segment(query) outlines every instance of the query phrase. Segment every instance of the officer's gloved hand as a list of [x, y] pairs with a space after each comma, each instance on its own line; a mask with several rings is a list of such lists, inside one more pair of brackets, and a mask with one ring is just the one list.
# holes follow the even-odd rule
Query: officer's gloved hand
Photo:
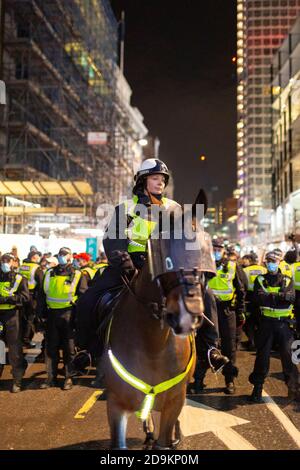
[[245, 324], [246, 320], [245, 314], [242, 312], [238, 313], [237, 312], [236, 321], [236, 326], [239, 327], [243, 326]]
[[7, 297], [7, 299], [6, 303], [8, 304], [12, 304], [12, 305], [16, 304], [17, 300], [15, 295], [14, 295]]
[[286, 302], [294, 303], [295, 301], [295, 293], [293, 292], [286, 292], [284, 295], [284, 300], [288, 301]]
[[116, 250], [114, 251], [113, 251], [110, 257], [109, 261], [111, 265], [122, 272], [126, 273], [136, 269], [135, 268], [128, 252]]
[[0, 304], [8, 304], [9, 303], [7, 299], [8, 299], [8, 297], [4, 297], [0, 296]]

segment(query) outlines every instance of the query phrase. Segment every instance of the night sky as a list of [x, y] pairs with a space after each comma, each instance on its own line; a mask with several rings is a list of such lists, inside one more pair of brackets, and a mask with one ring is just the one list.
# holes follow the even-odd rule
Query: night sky
[[[158, 136], [161, 142], [160, 157], [172, 169], [175, 183], [175, 199], [179, 202], [191, 202], [201, 186], [209, 192], [213, 186], [219, 188], [213, 192], [214, 202], [231, 196], [236, 184], [236, 152], [235, 147], [236, 125], [235, 68], [231, 60], [235, 54], [236, 36], [236, 12], [235, 0], [186, 0], [182, 1], [166, 0], [110, 0], [116, 16], [120, 20], [121, 9], [125, 11], [126, 21], [125, 52], [125, 75], [133, 91], [133, 105], [138, 107], [144, 116], [146, 125], [151, 135]], [[200, 154], [205, 154], [208, 158], [204, 163], [199, 160]]]

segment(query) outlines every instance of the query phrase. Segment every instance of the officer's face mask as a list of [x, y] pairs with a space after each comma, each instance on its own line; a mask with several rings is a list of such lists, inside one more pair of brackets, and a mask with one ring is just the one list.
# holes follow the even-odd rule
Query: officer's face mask
[[63, 256], [59, 255], [58, 258], [58, 263], [61, 265], [67, 265], [68, 263], [68, 261], [67, 256]]
[[267, 268], [270, 273], [276, 273], [278, 270], [278, 264], [273, 262], [267, 262], [266, 264]]
[[80, 264], [78, 259], [74, 259], [73, 262], [73, 267], [76, 268], [80, 268]]
[[1, 263], [1, 268], [4, 273], [7, 273], [11, 271], [11, 267], [10, 264], [6, 263]]
[[215, 251], [214, 253], [214, 257], [216, 262], [220, 261], [222, 258], [222, 252], [218, 251]]

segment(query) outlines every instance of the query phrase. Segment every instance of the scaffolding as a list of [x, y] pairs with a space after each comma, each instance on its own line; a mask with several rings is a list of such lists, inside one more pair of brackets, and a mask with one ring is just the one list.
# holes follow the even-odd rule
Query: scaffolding
[[[3, 65], [2, 76], [8, 91], [7, 106], [3, 108], [0, 124], [0, 179], [33, 180], [85, 180], [90, 184], [94, 192], [93, 199], [89, 201], [94, 208], [101, 202], [116, 203], [121, 195], [126, 193], [128, 182], [132, 177], [133, 169], [129, 156], [127, 131], [133, 133], [127, 114], [119, 100], [116, 92], [118, 37], [118, 25], [107, 0], [1, 0], [2, 14], [4, 9], [3, 56], [1, 61]], [[87, 145], [88, 132], [106, 132], [107, 140], [105, 145]], [[63, 197], [60, 204], [70, 204]]]

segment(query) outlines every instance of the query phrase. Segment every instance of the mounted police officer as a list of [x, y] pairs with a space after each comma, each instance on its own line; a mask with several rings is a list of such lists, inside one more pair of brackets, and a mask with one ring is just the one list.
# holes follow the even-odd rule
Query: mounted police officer
[[260, 319], [257, 331], [255, 337], [255, 344], [257, 351], [255, 363], [253, 372], [249, 375], [249, 380], [254, 386], [250, 400], [259, 404], [262, 400], [262, 391], [264, 382], [269, 370], [270, 356], [271, 351], [274, 340], [278, 344], [283, 370], [285, 381], [287, 385], [298, 373], [296, 366], [292, 363], [291, 356], [291, 344], [294, 338], [294, 333], [292, 329], [290, 320], [293, 316], [293, 308], [295, 300], [295, 292], [292, 279], [288, 276], [282, 274], [279, 267], [280, 261], [280, 256], [276, 253], [270, 252], [265, 255], [266, 263], [267, 273], [258, 276], [255, 281], [254, 286], [254, 298], [260, 310]]
[[26, 362], [23, 355], [21, 335], [20, 318], [18, 308], [22, 307], [25, 303], [29, 301], [29, 293], [27, 284], [27, 280], [20, 275], [14, 272], [13, 267], [14, 255], [7, 253], [1, 256], [0, 281], [0, 320], [4, 334], [4, 338], [8, 348], [8, 352], [9, 362], [12, 368], [13, 381], [12, 392], [15, 393], [20, 392], [22, 379], [27, 366]]
[[221, 352], [230, 359], [229, 363], [224, 366], [223, 373], [226, 385], [225, 393], [234, 395], [235, 391], [234, 378], [238, 375], [238, 370], [235, 365], [236, 361], [236, 330], [238, 325], [244, 324], [245, 320], [244, 310], [245, 310], [244, 300], [245, 294], [242, 281], [239, 276], [235, 262], [226, 259], [224, 243], [216, 238], [213, 242], [214, 253], [217, 270], [216, 276], [209, 281], [208, 285], [211, 289], [216, 299], [218, 315], [219, 330], [221, 342]]
[[[163, 192], [169, 181], [169, 171], [166, 165], [160, 160], [152, 158], [144, 161], [136, 175], [132, 199], [117, 206], [110, 222], [103, 242], [109, 265], [101, 275], [81, 298], [78, 303], [78, 334], [79, 346], [83, 349], [90, 348], [89, 344], [100, 342], [95, 335], [98, 320], [95, 307], [100, 296], [104, 294], [109, 289], [123, 284], [122, 274], [126, 275], [129, 280], [137, 268], [142, 268], [146, 258], [147, 242], [156, 223], [150, 219], [151, 206], [157, 205], [163, 210], [175, 210], [180, 207], [178, 203], [163, 196]], [[205, 328], [207, 343], [214, 347], [218, 336], [217, 329], [211, 326]], [[228, 361], [216, 349], [210, 358], [218, 368]], [[209, 318], [211, 312], [205, 312]], [[93, 312], [92, 316], [87, 312]]]
[[25, 305], [22, 313], [23, 327], [23, 343], [26, 348], [35, 347], [35, 343], [31, 343], [35, 330], [36, 304], [38, 293], [42, 288], [44, 273], [40, 265], [41, 253], [35, 250], [29, 252], [27, 259], [25, 259], [19, 268], [18, 272], [27, 279], [30, 296], [29, 302]]
[[64, 391], [72, 388], [71, 369], [71, 362], [75, 354], [74, 334], [75, 324], [74, 320], [76, 300], [87, 290], [87, 278], [78, 270], [73, 267], [72, 262], [72, 253], [69, 248], [64, 247], [59, 250], [58, 259], [58, 266], [48, 269], [44, 277], [43, 286], [43, 290], [39, 298], [39, 302], [38, 311], [40, 316], [46, 320], [46, 349], [45, 353], [46, 359], [47, 379], [40, 387], [45, 389], [56, 385], [58, 363], [59, 361], [59, 350], [61, 345], [63, 352], [63, 359], [65, 371], [65, 381], [63, 387]]

